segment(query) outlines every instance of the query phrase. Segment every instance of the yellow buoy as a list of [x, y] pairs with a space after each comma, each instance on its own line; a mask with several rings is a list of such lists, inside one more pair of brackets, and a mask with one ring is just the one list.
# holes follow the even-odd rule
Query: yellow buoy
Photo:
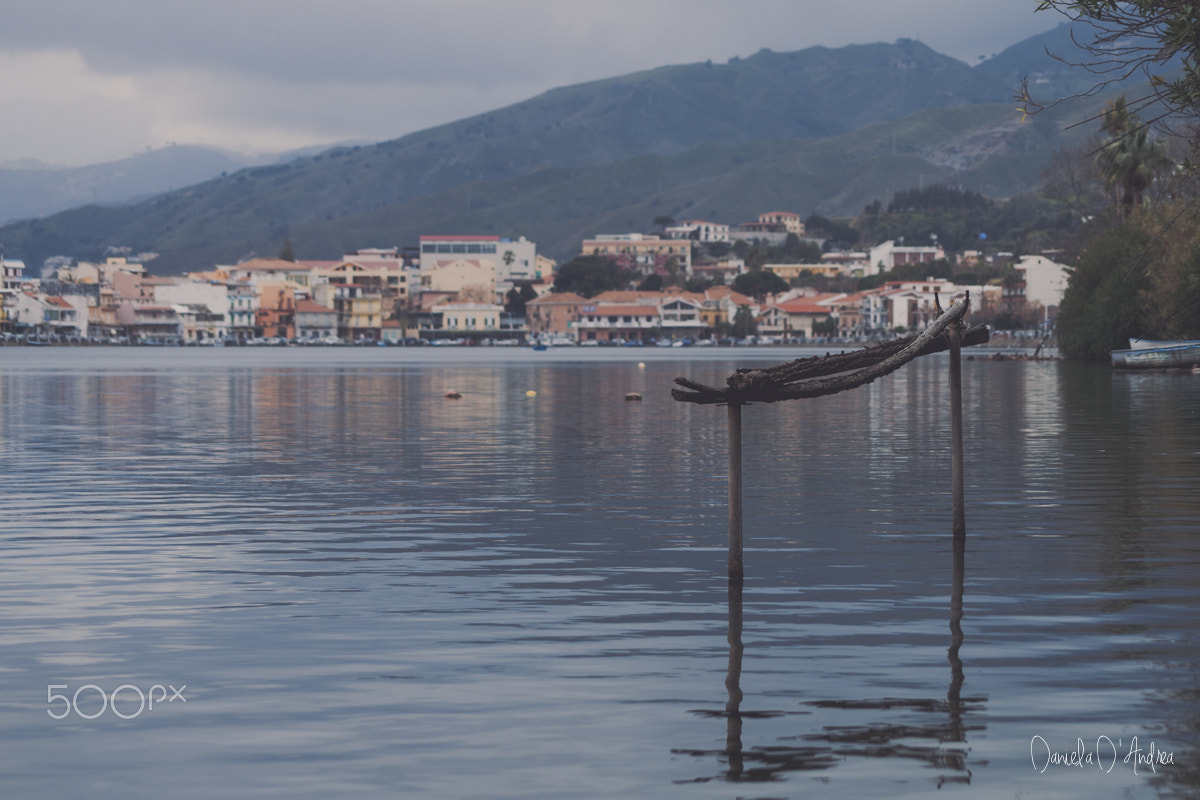
[[645, 365], [646, 366], [644, 362], [639, 362], [638, 364], [638, 368], [641, 369], [645, 369]]
[[535, 390], [527, 390], [525, 394], [526, 394], [527, 397], [536, 397], [537, 393]]

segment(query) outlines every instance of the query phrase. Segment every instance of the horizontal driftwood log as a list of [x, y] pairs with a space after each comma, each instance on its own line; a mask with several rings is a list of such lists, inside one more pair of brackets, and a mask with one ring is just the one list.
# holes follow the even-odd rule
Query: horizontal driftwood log
[[[949, 346], [945, 331], [950, 324], [960, 325], [967, 309], [967, 300], [953, 304], [919, 335], [896, 340], [854, 351], [796, 360], [765, 369], [740, 369], [727, 379], [727, 388], [711, 387], [679, 376], [673, 381], [684, 389], [672, 389], [672, 397], [679, 401], [701, 404], [732, 404], [767, 403], [833, 394], [864, 385], [897, 369], [917, 357], [947, 350]], [[963, 331], [963, 346], [986, 343], [990, 338], [987, 326], [976, 326]]]

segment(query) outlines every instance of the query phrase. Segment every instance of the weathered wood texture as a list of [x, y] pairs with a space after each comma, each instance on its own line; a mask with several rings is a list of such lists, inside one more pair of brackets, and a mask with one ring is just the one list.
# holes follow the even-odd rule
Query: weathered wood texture
[[[920, 335], [891, 341], [855, 351], [801, 359], [765, 369], [740, 369], [727, 379], [727, 387], [712, 387], [678, 376], [674, 382], [684, 389], [672, 389], [672, 397], [678, 401], [700, 404], [733, 404], [766, 403], [828, 395], [865, 385], [897, 369], [917, 357], [944, 351], [950, 347], [946, 332], [948, 325], [961, 321], [967, 309], [966, 300], [954, 304]], [[991, 338], [987, 327], [981, 325], [966, 329], [962, 334], [962, 346], [985, 344]]]

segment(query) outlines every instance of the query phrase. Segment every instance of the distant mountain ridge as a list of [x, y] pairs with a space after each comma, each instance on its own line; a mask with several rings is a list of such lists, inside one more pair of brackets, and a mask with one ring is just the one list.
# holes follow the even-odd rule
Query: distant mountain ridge
[[[1029, 189], [1062, 136], [1050, 115], [1020, 127], [1010, 75], [1023, 67], [1061, 82], [1064, 70], [1032, 39], [974, 68], [909, 39], [894, 43], [760, 53], [727, 62], [671, 66], [549, 91], [527, 101], [379, 144], [335, 149], [280, 165], [248, 168], [124, 207], [84, 208], [0, 228], [6, 254], [32, 261], [59, 253], [81, 257], [113, 244], [160, 252], [156, 272], [198, 268], [255, 254], [273, 254], [288, 237], [303, 257], [328, 258], [357, 247], [413, 243], [420, 232], [469, 232], [532, 236], [551, 257], [568, 258], [580, 237], [646, 226], [654, 215], [704, 207], [736, 222], [769, 207], [837, 215], [857, 212], [864, 202], [923, 181], [954, 180], [998, 198]], [[1034, 40], [1062, 40], [1061, 29]], [[907, 145], [910, 130], [921, 134]]]
[[175, 145], [111, 162], [80, 167], [58, 167], [33, 163], [0, 167], [0, 222], [53, 213], [91, 203], [124, 202], [208, 180], [224, 171], [236, 171], [247, 164], [207, 148]]

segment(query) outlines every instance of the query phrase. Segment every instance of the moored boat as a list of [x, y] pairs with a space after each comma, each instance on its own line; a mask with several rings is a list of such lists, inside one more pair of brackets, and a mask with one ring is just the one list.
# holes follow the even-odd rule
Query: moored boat
[[1112, 365], [1114, 369], [1169, 369], [1192, 368], [1200, 364], [1200, 340], [1161, 341], [1132, 339], [1128, 350], [1115, 350], [1111, 352]]

